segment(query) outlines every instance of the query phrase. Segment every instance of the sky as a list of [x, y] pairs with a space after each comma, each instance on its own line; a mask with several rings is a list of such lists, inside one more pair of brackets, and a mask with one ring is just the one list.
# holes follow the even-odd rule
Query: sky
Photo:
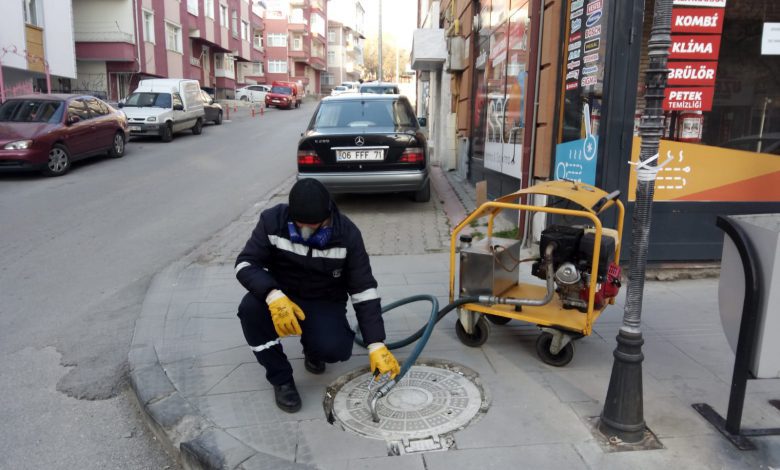
[[[416, 26], [416, 16], [417, 0], [382, 0], [383, 41], [394, 38], [398, 46], [406, 50], [411, 50], [412, 42], [412, 34]], [[362, 4], [365, 10], [365, 32], [367, 37], [376, 37], [379, 25], [379, 0], [363, 0]]]

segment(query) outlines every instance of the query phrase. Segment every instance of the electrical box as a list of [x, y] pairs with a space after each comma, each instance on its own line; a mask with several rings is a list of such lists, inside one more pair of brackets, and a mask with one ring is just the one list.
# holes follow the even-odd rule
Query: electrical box
[[499, 295], [517, 284], [519, 278], [520, 240], [491, 237], [473, 242], [460, 250], [460, 287], [462, 296], [487, 295]]
[[449, 72], [460, 72], [466, 69], [466, 62], [465, 39], [461, 36], [452, 36], [447, 39], [448, 58], [446, 64], [446, 70]]

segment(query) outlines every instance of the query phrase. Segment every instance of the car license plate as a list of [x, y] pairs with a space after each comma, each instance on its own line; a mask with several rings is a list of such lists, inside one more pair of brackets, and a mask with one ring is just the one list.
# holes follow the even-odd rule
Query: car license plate
[[129, 126], [129, 130], [132, 132], [140, 132], [142, 130], [141, 127], [137, 126]]
[[340, 162], [349, 161], [380, 161], [384, 160], [384, 153], [383, 149], [356, 148], [354, 149], [336, 150], [336, 160]]

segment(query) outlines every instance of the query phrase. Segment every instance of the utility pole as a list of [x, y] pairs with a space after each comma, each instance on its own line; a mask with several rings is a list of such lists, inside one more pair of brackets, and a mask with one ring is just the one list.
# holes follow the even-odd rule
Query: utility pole
[[382, 72], [383, 68], [382, 57], [382, 0], [379, 0], [378, 4], [379, 8], [379, 14], [378, 43], [378, 64], [377, 81], [382, 82]]
[[643, 357], [642, 349], [641, 314], [655, 179], [659, 169], [656, 163], [658, 157], [660, 140], [664, 129], [664, 116], [662, 107], [668, 74], [667, 61], [671, 44], [671, 28], [672, 0], [655, 0], [653, 23], [648, 46], [649, 65], [646, 74], [645, 108], [640, 123], [641, 146], [637, 173], [636, 201], [633, 214], [632, 241], [628, 286], [622, 325], [618, 334], [611, 377], [599, 425], [599, 431], [607, 437], [614, 436], [627, 443], [639, 443], [645, 436], [646, 427], [643, 417], [642, 365]]

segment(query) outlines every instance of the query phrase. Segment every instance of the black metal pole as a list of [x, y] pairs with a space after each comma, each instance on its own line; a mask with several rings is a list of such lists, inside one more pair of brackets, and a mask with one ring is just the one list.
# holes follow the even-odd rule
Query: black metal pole
[[637, 177], [636, 202], [633, 214], [631, 258], [628, 276], [629, 280], [623, 322], [618, 334], [611, 377], [599, 425], [600, 432], [610, 437], [614, 436], [627, 443], [637, 443], [644, 438], [646, 428], [643, 415], [642, 365], [643, 357], [642, 348], [641, 314], [654, 189], [656, 164], [653, 158], [657, 154], [664, 127], [664, 117], [662, 107], [668, 72], [667, 60], [671, 43], [671, 20], [672, 0], [655, 0], [653, 24], [648, 46], [649, 65], [646, 75], [645, 107], [640, 124], [640, 163], [637, 167]]

